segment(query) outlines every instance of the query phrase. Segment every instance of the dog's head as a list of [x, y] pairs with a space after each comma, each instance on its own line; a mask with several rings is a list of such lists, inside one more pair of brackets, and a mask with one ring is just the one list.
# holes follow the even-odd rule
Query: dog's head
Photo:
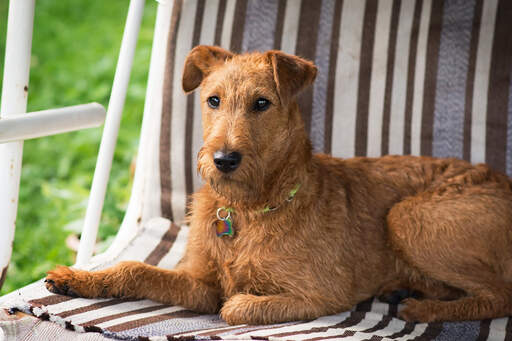
[[295, 96], [314, 81], [317, 69], [312, 62], [278, 51], [237, 55], [218, 47], [208, 46], [197, 46], [191, 51], [186, 59], [182, 82], [184, 91], [188, 93], [200, 86], [204, 145], [198, 154], [198, 169], [202, 177], [221, 195], [233, 202], [255, 203], [261, 201], [283, 170], [289, 168], [296, 152], [304, 150], [310, 156], [310, 147], [295, 100]]

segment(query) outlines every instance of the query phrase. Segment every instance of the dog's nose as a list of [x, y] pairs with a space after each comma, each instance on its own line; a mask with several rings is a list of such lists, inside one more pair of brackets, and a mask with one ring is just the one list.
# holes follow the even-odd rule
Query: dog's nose
[[221, 151], [218, 151], [213, 154], [214, 163], [218, 170], [222, 172], [227, 173], [234, 171], [240, 164], [242, 156], [240, 153], [236, 152], [225, 153]]

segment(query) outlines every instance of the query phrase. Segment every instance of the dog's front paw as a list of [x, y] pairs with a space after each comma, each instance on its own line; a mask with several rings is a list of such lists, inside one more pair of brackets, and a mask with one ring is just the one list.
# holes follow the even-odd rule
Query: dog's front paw
[[420, 322], [425, 323], [437, 321], [436, 312], [435, 301], [427, 299], [423, 300], [419, 300], [411, 298], [409, 298], [403, 301], [405, 307], [398, 313], [399, 317], [406, 321], [411, 322]]
[[72, 269], [66, 266], [58, 266], [53, 270], [48, 272], [46, 276], [45, 283], [46, 289], [47, 289], [55, 294], [72, 296], [75, 297], [94, 297], [95, 295], [89, 291], [86, 285], [87, 283], [84, 277], [85, 271]]

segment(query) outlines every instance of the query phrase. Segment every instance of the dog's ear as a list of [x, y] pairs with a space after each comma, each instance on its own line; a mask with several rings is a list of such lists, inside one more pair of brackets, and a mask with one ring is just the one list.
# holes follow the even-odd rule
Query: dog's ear
[[209, 74], [212, 67], [223, 63], [232, 57], [233, 53], [216, 46], [211, 46], [199, 45], [192, 49], [185, 61], [182, 81], [182, 85], [185, 92], [188, 93], [197, 88], [205, 77]]
[[282, 104], [285, 105], [295, 96], [301, 91], [313, 83], [317, 73], [317, 67], [311, 62], [296, 56], [287, 54], [280, 51], [272, 50], [265, 53], [273, 69], [273, 74], [279, 96]]

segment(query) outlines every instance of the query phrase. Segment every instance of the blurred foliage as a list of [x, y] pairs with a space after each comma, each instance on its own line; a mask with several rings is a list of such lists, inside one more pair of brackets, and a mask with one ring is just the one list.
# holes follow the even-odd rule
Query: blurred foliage
[[[93, 174], [101, 136], [102, 128], [95, 128], [25, 142], [16, 230], [13, 253], [6, 281], [0, 292], [4, 294], [43, 277], [45, 273], [57, 264], [71, 265], [74, 261], [74, 255], [64, 244], [71, 231], [81, 227]], [[125, 1], [81, 0], [37, 0], [36, 4], [29, 89], [28, 112], [91, 102], [98, 102], [107, 107], [129, 2]], [[146, 5], [120, 131], [98, 237], [99, 241], [110, 241], [120, 225], [128, 202], [131, 187], [130, 164], [135, 156], [143, 108], [157, 3], [149, 0]], [[3, 69], [8, 6], [8, 0], [0, 0], [0, 75]]]

